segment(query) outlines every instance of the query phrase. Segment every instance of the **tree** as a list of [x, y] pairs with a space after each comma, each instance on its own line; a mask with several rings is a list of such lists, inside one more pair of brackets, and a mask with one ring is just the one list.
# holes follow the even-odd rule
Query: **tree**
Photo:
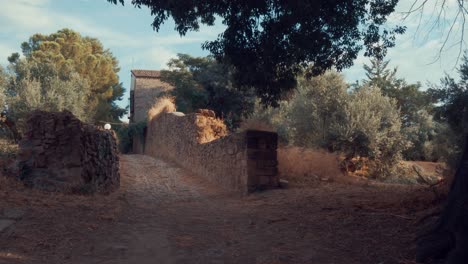
[[175, 98], [177, 109], [184, 112], [191, 112], [201, 108], [207, 108], [215, 111], [218, 116], [223, 118], [227, 124], [232, 129], [238, 127], [242, 119], [246, 117], [253, 111], [255, 98], [251, 90], [240, 90], [233, 86], [231, 68], [218, 62], [211, 57], [192, 57], [186, 54], [178, 54], [178, 58], [171, 60], [168, 64], [171, 70], [165, 71], [161, 71], [161, 79], [171, 84], [175, 89], [170, 92]]
[[432, 112], [433, 100], [429, 94], [421, 90], [421, 83], [411, 84], [407, 84], [405, 80], [397, 77], [396, 78], [397, 68], [392, 69], [388, 69], [388, 65], [390, 61], [376, 58], [370, 59], [371, 65], [364, 65], [364, 69], [366, 72], [367, 79], [363, 80], [364, 85], [378, 87], [384, 95], [395, 99], [398, 108], [400, 109], [402, 122], [403, 127], [408, 127], [418, 123], [416, 122], [420, 119], [418, 111]]
[[440, 85], [435, 85], [428, 90], [431, 95], [437, 103], [435, 109], [435, 116], [438, 120], [447, 121], [455, 132], [460, 135], [463, 133], [463, 130], [468, 124], [465, 119], [468, 118], [468, 108], [467, 110], [468, 102], [468, 51], [466, 51], [462, 59], [462, 63], [458, 70], [461, 79], [458, 82], [447, 74], [441, 81]]
[[[93, 119], [98, 121], [104, 119], [109, 116], [108, 111], [114, 113], [110, 121], [114, 121], [123, 115], [125, 111], [117, 106], [114, 101], [123, 95], [122, 85], [119, 86], [117, 73], [119, 70], [118, 63], [116, 59], [109, 50], [103, 48], [102, 44], [98, 39], [87, 37], [83, 37], [79, 33], [69, 29], [63, 29], [49, 35], [35, 34], [29, 40], [21, 45], [23, 55], [25, 56], [27, 61], [45, 65], [52, 65], [57, 72], [59, 78], [63, 79], [75, 73], [88, 82], [88, 86], [89, 91], [85, 91], [88, 95], [87, 101], [88, 109], [95, 112]], [[19, 61], [19, 55], [17, 53], [7, 58], [13, 65]], [[33, 74], [39, 78], [43, 78], [38, 74]]]
[[437, 259], [446, 258], [446, 264], [457, 264], [468, 263], [468, 255], [466, 249], [468, 246], [468, 216], [467, 209], [468, 197], [467, 199], [468, 189], [468, 134], [465, 132], [465, 146], [452, 183], [442, 212], [436, 222], [427, 233], [419, 237], [417, 243], [416, 260], [421, 263], [425, 262], [429, 259]]
[[396, 76], [397, 68], [392, 69], [388, 69], [389, 60], [385, 61], [383, 59], [375, 58], [371, 58], [370, 61], [371, 65], [365, 64], [363, 67], [366, 73], [367, 79], [362, 82], [365, 84], [371, 86], [379, 87], [383, 91], [381, 92], [386, 92], [386, 90], [392, 89], [395, 85], [399, 85]]
[[[352, 0], [340, 1], [318, 0], [292, 1], [265, 0], [261, 1], [240, 0], [202, 1], [173, 1], [131, 0], [136, 7], [148, 6], [154, 18], [153, 27], [157, 32], [166, 20], [172, 17], [175, 23], [175, 29], [182, 35], [199, 29], [201, 24], [210, 26], [214, 25], [216, 18], [220, 18], [227, 29], [215, 40], [204, 42], [203, 47], [211, 52], [217, 59], [234, 67], [234, 78], [237, 87], [254, 87], [257, 94], [263, 102], [275, 105], [284, 93], [294, 88], [297, 84], [295, 78], [304, 68], [313, 65], [309, 74], [316, 76], [333, 67], [339, 70], [352, 66], [353, 61], [365, 46], [367, 56], [383, 56], [388, 48], [394, 46], [395, 35], [405, 32], [403, 27], [388, 28], [384, 26], [388, 15], [393, 12], [398, 0]], [[107, 0], [107, 2], [124, 4], [125, 0]]]
[[71, 73], [65, 78], [59, 75], [57, 70], [54, 64], [48, 64], [32, 62], [25, 60], [18, 60], [14, 68], [17, 73], [11, 76], [5, 93], [6, 97], [5, 102], [8, 107], [8, 117], [16, 121], [21, 130], [30, 112], [37, 109], [48, 111], [60, 111], [67, 110], [71, 112], [80, 119], [84, 121], [88, 121], [93, 118], [93, 113], [87, 110], [89, 86], [88, 81], [76, 73]]
[[429, 91], [437, 101], [436, 112], [436, 118], [448, 122], [460, 139], [458, 145], [461, 146], [460, 142], [464, 142], [464, 146], [461, 157], [442, 212], [436, 223], [429, 232], [419, 237], [417, 251], [417, 260], [421, 262], [425, 261], [430, 258], [447, 258], [446, 264], [468, 263], [468, 255], [466, 249], [468, 246], [468, 216], [467, 212], [468, 196], [468, 92], [468, 54], [466, 51], [462, 63], [459, 69], [460, 79], [458, 82], [449, 76], [441, 80], [441, 86], [432, 87]]
[[0, 106], [4, 106], [5, 104], [5, 92], [7, 88], [8, 80], [8, 76], [6, 72], [2, 66], [0, 64]]
[[329, 136], [331, 127], [337, 124], [337, 117], [341, 115], [347, 100], [349, 96], [346, 92], [348, 86], [341, 75], [336, 72], [330, 71], [322, 75], [308, 79], [303, 76], [298, 78], [299, 81], [297, 90], [293, 97], [285, 105], [287, 113], [285, 120], [282, 121], [287, 124], [290, 132], [290, 142], [299, 146], [316, 147], [327, 147], [329, 144]]
[[406, 149], [403, 153], [405, 159], [414, 160], [437, 160], [441, 158], [447, 158], [434, 151], [440, 150], [444, 153], [448, 153], [440, 146], [433, 145], [437, 142], [441, 142], [436, 131], [445, 131], [439, 123], [432, 118], [433, 106], [434, 101], [428, 92], [422, 91], [420, 83], [413, 84], [409, 84], [403, 79], [397, 77], [397, 68], [389, 69], [388, 65], [390, 61], [386, 60], [374, 58], [370, 60], [371, 65], [363, 65], [366, 72], [367, 79], [363, 80], [364, 85], [376, 87], [381, 90], [382, 94], [394, 99], [397, 107], [400, 111], [400, 116], [402, 124], [402, 132], [405, 136], [412, 144], [411, 148]]
[[96, 114], [94, 117], [95, 120], [99, 122], [112, 122], [121, 123], [120, 119], [128, 110], [128, 105], [126, 108], [122, 108], [116, 104], [116, 101], [122, 100], [125, 92], [125, 88], [123, 87], [123, 83], [117, 83], [112, 86], [112, 96], [106, 99], [102, 99], [98, 101], [98, 105], [96, 107]]
[[401, 132], [401, 123], [399, 111], [394, 100], [383, 95], [379, 88], [366, 86], [352, 92], [342, 112], [342, 117], [331, 129], [331, 135], [334, 148], [345, 152], [347, 160], [357, 157], [366, 157], [378, 163], [373, 174], [377, 177], [384, 177], [390, 174], [397, 163], [401, 158], [401, 154], [408, 146], [407, 142]]

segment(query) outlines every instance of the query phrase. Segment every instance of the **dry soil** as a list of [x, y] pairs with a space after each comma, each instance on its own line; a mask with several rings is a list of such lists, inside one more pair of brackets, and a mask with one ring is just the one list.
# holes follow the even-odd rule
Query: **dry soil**
[[51, 194], [25, 188], [13, 180], [2, 178], [0, 182], [0, 209], [11, 208], [24, 210], [24, 215], [0, 234], [0, 263], [87, 263], [142, 263], [247, 263], [264, 264], [295, 263], [342, 264], [365, 263], [379, 264], [402, 263], [413, 263], [414, 241], [418, 219], [432, 206], [432, 192], [422, 187], [346, 180], [320, 181], [303, 186], [292, 186], [287, 189], [270, 190], [245, 196], [228, 193], [172, 164], [141, 155], [123, 155], [121, 159], [121, 189], [110, 195], [86, 196]]

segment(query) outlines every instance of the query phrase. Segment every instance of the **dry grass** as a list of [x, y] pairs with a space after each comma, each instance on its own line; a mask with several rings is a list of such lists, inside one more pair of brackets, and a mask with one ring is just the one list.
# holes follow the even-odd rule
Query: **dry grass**
[[7, 158], [13, 158], [15, 157], [17, 152], [18, 152], [18, 144], [12, 142], [12, 140], [4, 138], [0, 138], [0, 158], [4, 159]]
[[175, 99], [172, 97], [159, 97], [155, 102], [152, 107], [148, 110], [148, 120], [151, 120], [158, 116], [162, 113], [167, 113], [174, 112], [176, 111], [176, 107], [174, 101]]
[[197, 131], [197, 142], [202, 144], [210, 142], [217, 139], [225, 136], [228, 134], [228, 130], [223, 120], [213, 117], [205, 116], [197, 113], [196, 123]]
[[321, 150], [307, 149], [296, 147], [286, 147], [278, 149], [278, 166], [281, 179], [282, 178], [299, 185], [311, 183], [319, 181], [335, 181], [339, 177], [343, 175], [339, 168], [339, 159], [338, 155]]
[[391, 175], [383, 180], [390, 183], [411, 184], [416, 184], [431, 185], [436, 183], [442, 180], [445, 169], [445, 165], [441, 163], [426, 162], [418, 161], [401, 161], [396, 165], [395, 170]]

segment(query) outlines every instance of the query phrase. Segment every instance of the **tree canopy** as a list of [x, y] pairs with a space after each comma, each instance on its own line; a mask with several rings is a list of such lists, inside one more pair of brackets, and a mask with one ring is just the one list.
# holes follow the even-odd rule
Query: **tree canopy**
[[363, 80], [364, 85], [378, 87], [384, 95], [396, 99], [397, 107], [400, 109], [402, 122], [403, 127], [408, 127], [414, 125], [420, 117], [418, 112], [422, 111], [431, 112], [433, 105], [432, 106], [433, 101], [427, 92], [421, 91], [421, 83], [409, 84], [403, 79], [396, 77], [397, 72], [397, 68], [389, 69], [388, 65], [390, 61], [376, 58], [372, 58], [370, 61], [370, 65], [364, 65], [367, 79]]
[[94, 113], [88, 110], [88, 100], [89, 86], [88, 81], [75, 72], [65, 77], [60, 75], [54, 64], [47, 64], [19, 59], [14, 65], [10, 65], [9, 70], [14, 73], [8, 74], [0, 68], [0, 76], [4, 75], [7, 81], [4, 86], [0, 86], [0, 92], [1, 104], [8, 113], [8, 118], [17, 123], [19, 130], [23, 130], [26, 119], [31, 111], [38, 109], [48, 111], [59, 111], [68, 110], [83, 121], [91, 121]]
[[211, 57], [195, 57], [185, 54], [178, 54], [178, 58], [172, 59], [168, 64], [170, 70], [161, 71], [161, 76], [162, 80], [171, 84], [175, 89], [171, 90], [171, 95], [175, 96], [176, 105], [178, 110], [184, 112], [191, 112], [197, 109], [203, 108], [207, 108], [215, 111], [218, 116], [223, 118], [227, 124], [231, 129], [238, 127], [242, 119], [252, 113], [254, 108], [255, 99], [251, 90], [239, 90], [233, 86], [231, 68], [227, 65], [219, 63]]
[[460, 77], [458, 81], [448, 75], [442, 79], [440, 85], [435, 85], [428, 90], [428, 91], [437, 103], [438, 103], [435, 108], [435, 116], [438, 120], [447, 121], [455, 132], [460, 135], [468, 130], [468, 55], [468, 51], [466, 51], [462, 59], [462, 63], [458, 70]]
[[[132, 4], [137, 7], [145, 6], [149, 7], [154, 18], [153, 27], [157, 32], [167, 19], [172, 18], [175, 22], [175, 29], [182, 35], [199, 29], [201, 25], [213, 26], [218, 17], [227, 28], [216, 40], [204, 42], [203, 47], [211, 52], [216, 58], [234, 66], [234, 79], [239, 87], [254, 87], [257, 94], [264, 103], [275, 105], [285, 92], [296, 87], [296, 76], [306, 68], [310, 70], [308, 75], [318, 75], [333, 67], [339, 70], [350, 67], [360, 51], [365, 47], [365, 55], [381, 57], [385, 55], [387, 48], [394, 46], [395, 35], [404, 32], [404, 27], [386, 28], [385, 23], [388, 15], [393, 12], [398, 0], [349, 0], [341, 1], [319, 0], [289, 1], [268, 0], [258, 1], [243, 0], [199, 1], [172, 1], [132, 0]], [[107, 0], [107, 2], [124, 4], [125, 0]]]
[[[99, 40], [95, 38], [85, 37], [70, 29], [63, 29], [49, 35], [35, 34], [29, 38], [29, 40], [21, 44], [22, 52], [28, 62], [37, 66], [30, 68], [32, 77], [40, 79], [47, 77], [48, 74], [33, 71], [52, 69], [56, 70], [57, 77], [63, 80], [68, 79], [72, 74], [77, 74], [82, 78], [87, 81], [89, 91], [84, 91], [87, 95], [88, 112], [95, 112], [94, 120], [98, 121], [102, 120], [111, 121], [115, 121], [125, 113], [125, 109], [121, 109], [113, 102], [122, 98], [124, 91], [122, 85], [119, 85], [117, 72], [118, 74], [119, 69], [117, 60], [108, 49], [105, 49]], [[12, 65], [16, 64], [20, 61], [20, 57], [18, 53], [14, 53], [8, 59]], [[16, 74], [21, 78], [21, 69], [16, 67]], [[114, 113], [109, 117], [109, 112]]]

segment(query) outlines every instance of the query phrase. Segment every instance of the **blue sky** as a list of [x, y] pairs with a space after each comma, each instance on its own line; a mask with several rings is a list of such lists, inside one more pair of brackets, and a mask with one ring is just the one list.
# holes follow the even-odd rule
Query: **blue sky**
[[[130, 82], [130, 69], [163, 69], [168, 61], [178, 53], [186, 53], [196, 56], [205, 56], [207, 52], [201, 49], [201, 44], [206, 40], [212, 40], [223, 30], [223, 26], [204, 27], [198, 32], [192, 32], [181, 38], [174, 29], [174, 24], [169, 20], [158, 33], [154, 32], [151, 26], [152, 18], [148, 9], [144, 8], [140, 9], [135, 8], [129, 3], [124, 6], [111, 4], [104, 0], [0, 0], [0, 64], [7, 65], [6, 58], [13, 52], [19, 52], [21, 43], [36, 33], [49, 34], [63, 28], [70, 28], [84, 35], [98, 38], [103, 44], [105, 48], [109, 48], [119, 61], [121, 69], [119, 73], [120, 79], [128, 90]], [[436, 83], [446, 73], [456, 76], [456, 61], [459, 50], [456, 44], [458, 38], [450, 38], [440, 59], [433, 63], [443, 42], [451, 24], [449, 20], [455, 17], [455, 10], [456, 0], [448, 0], [445, 18], [436, 26], [432, 28], [433, 4], [438, 0], [430, 0], [427, 8], [423, 10], [420, 24], [418, 15], [414, 15], [402, 22], [403, 12], [408, 10], [414, 0], [401, 0], [396, 13], [390, 19], [390, 23], [402, 23], [408, 27], [407, 34], [397, 37], [397, 46], [390, 51], [387, 58], [391, 60], [390, 66], [398, 68], [398, 76], [404, 78], [410, 83], [420, 81], [424, 85], [429, 82]], [[368, 63], [368, 59], [360, 56], [353, 67], [344, 71], [345, 79], [351, 82], [364, 78], [363, 64]], [[461, 32], [461, 27], [458, 23], [452, 31], [455, 36], [459, 36]], [[125, 100], [119, 103], [123, 106], [128, 105], [128, 91]]]

